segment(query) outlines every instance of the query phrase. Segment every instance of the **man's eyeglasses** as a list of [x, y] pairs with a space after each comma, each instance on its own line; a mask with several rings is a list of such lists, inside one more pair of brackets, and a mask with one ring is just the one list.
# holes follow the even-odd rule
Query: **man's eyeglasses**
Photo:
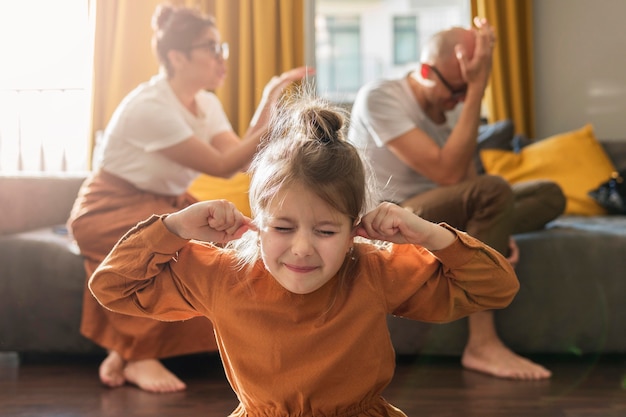
[[216, 58], [222, 58], [223, 60], [227, 60], [229, 56], [229, 47], [228, 43], [224, 42], [222, 43], [218, 43], [214, 41], [208, 41], [202, 43], [190, 46], [188, 50], [198, 49], [202, 49], [210, 52]]
[[467, 85], [455, 89], [442, 75], [438, 69], [434, 66], [430, 65], [429, 66], [448, 90], [449, 90], [451, 94], [451, 98], [456, 99], [460, 98], [466, 95], [467, 89]]

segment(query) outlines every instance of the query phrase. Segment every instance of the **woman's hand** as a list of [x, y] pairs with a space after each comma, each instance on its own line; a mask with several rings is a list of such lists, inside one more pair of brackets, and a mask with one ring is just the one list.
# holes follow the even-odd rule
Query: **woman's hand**
[[277, 76], [272, 77], [265, 87], [263, 95], [271, 100], [277, 100], [285, 88], [292, 83], [298, 81], [305, 79], [310, 76], [315, 74], [315, 69], [307, 66], [301, 66], [284, 72]]
[[264, 130], [269, 122], [271, 109], [280, 98], [285, 88], [294, 82], [302, 80], [311, 75], [315, 74], [315, 69], [307, 66], [302, 66], [283, 72], [281, 75], [272, 77], [263, 90], [261, 101], [250, 123], [250, 129], [248, 133], [258, 132]]
[[240, 238], [248, 230], [257, 230], [251, 219], [245, 216], [236, 208], [234, 204], [226, 200], [211, 200], [196, 203], [189, 206], [164, 218], [164, 223], [168, 230], [182, 238], [199, 240], [208, 242], [223, 243]]

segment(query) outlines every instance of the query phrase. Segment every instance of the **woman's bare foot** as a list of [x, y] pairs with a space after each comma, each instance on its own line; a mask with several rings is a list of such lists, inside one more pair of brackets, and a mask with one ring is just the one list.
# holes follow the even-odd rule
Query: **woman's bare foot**
[[178, 392], [186, 389], [186, 384], [172, 373], [159, 361], [155, 359], [145, 359], [147, 360], [128, 361], [123, 370], [123, 374], [126, 381], [136, 385], [143, 390], [150, 392], [163, 393]]
[[500, 342], [500, 341], [473, 347], [467, 346], [464, 351], [462, 358], [462, 364], [465, 368], [476, 371], [485, 373], [496, 377], [523, 380], [537, 380], [546, 379], [551, 376], [551, 372], [542, 366], [516, 354]]
[[115, 351], [111, 351], [101, 364], [99, 368], [99, 376], [102, 383], [112, 388], [121, 386], [125, 384], [126, 380], [124, 376], [124, 370], [125, 362], [121, 356]]

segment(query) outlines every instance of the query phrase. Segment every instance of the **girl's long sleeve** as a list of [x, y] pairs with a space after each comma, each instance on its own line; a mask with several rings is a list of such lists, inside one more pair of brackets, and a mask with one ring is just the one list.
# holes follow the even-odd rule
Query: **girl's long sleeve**
[[[186, 276], [184, 281], [180, 279], [181, 273], [176, 270], [179, 253], [184, 250], [192, 250], [189, 241], [178, 237], [167, 230], [160, 216], [153, 216], [129, 231], [116, 245], [90, 278], [89, 287], [92, 293], [103, 306], [116, 312], [139, 316], [145, 316], [167, 321], [182, 320], [202, 314], [197, 310], [204, 310], [210, 297], [211, 266], [194, 265], [193, 256], [187, 257], [184, 267]], [[203, 272], [201, 277], [198, 272]]]
[[422, 321], [433, 322], [449, 322], [478, 311], [503, 308], [509, 305], [519, 289], [519, 282], [510, 263], [494, 249], [467, 234], [446, 225], [441, 224], [457, 235], [457, 239], [448, 247], [432, 253], [423, 248], [410, 245], [396, 245], [392, 252], [379, 254], [368, 267], [382, 275], [381, 284], [386, 295], [387, 308], [390, 313]]
[[[232, 296], [232, 286], [245, 281], [229, 256], [220, 256], [217, 248], [179, 238], [167, 230], [161, 219], [155, 216], [134, 228], [121, 240], [92, 276], [89, 286], [92, 292], [102, 305], [117, 312], [166, 320], [180, 320], [202, 315], [212, 318], [216, 297]], [[358, 285], [373, 285], [388, 313], [428, 322], [449, 322], [479, 311], [504, 308], [510, 304], [519, 288], [519, 282], [511, 266], [503, 256], [493, 249], [465, 233], [444, 225], [457, 235], [457, 239], [448, 247], [432, 253], [422, 247], [411, 245], [394, 245], [391, 251], [376, 249], [366, 244], [362, 249], [362, 261], [356, 271]], [[271, 278], [265, 270], [262, 274]]]

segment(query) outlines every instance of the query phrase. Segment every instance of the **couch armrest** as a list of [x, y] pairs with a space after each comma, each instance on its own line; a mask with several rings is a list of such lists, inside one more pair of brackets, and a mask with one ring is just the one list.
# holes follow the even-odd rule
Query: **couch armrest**
[[87, 174], [54, 175], [0, 175], [0, 209], [2, 213], [0, 217], [0, 235], [26, 231], [42, 227], [62, 224], [66, 222], [79, 189]]

